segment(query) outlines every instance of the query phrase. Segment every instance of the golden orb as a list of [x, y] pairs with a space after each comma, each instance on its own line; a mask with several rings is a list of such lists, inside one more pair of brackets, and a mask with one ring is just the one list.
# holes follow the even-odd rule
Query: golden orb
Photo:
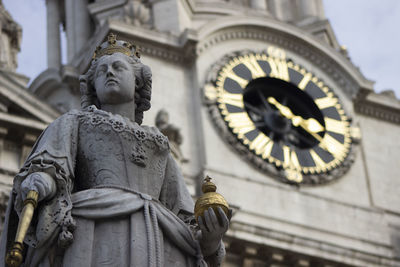
[[204, 194], [196, 201], [194, 211], [196, 220], [198, 220], [198, 217], [204, 215], [204, 211], [212, 207], [219, 220], [220, 220], [219, 216], [218, 207], [222, 208], [222, 209], [228, 217], [229, 206], [227, 202], [221, 194], [215, 192], [217, 188], [215, 184], [211, 182], [211, 178], [208, 176], [203, 180], [205, 181], [202, 186], [202, 191]]

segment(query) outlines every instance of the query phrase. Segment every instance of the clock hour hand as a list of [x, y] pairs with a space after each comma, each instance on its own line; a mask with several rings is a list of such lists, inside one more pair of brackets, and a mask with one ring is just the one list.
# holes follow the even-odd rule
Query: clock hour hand
[[323, 141], [322, 143], [323, 139], [318, 133], [319, 132], [324, 131], [324, 127], [316, 120], [312, 118], [306, 119], [306, 120], [299, 116], [294, 115], [291, 110], [287, 107], [279, 103], [276, 99], [272, 97], [268, 97], [268, 102], [274, 105], [284, 117], [291, 120], [293, 125], [297, 127], [298, 126], [300, 126], [305, 130], [312, 136], [317, 140], [319, 141], [321, 147], [330, 152], [333, 153], [332, 149], [330, 149]]
[[274, 105], [284, 117], [291, 120], [293, 125], [297, 127], [300, 126], [315, 137], [315, 135], [314, 134], [319, 132], [324, 131], [324, 127], [316, 120], [313, 118], [305, 119], [300, 116], [294, 115], [291, 110], [287, 107], [281, 104], [273, 97], [268, 97], [268, 102]]
[[299, 116], [295, 116], [291, 119], [294, 126], [300, 126], [310, 132], [316, 133], [324, 131], [324, 127], [316, 120], [313, 118], [306, 119], [306, 120]]

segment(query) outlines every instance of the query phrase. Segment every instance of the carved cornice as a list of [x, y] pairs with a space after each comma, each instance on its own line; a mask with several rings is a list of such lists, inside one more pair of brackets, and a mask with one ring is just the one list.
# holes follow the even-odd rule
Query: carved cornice
[[400, 124], [400, 100], [396, 99], [394, 93], [386, 92], [380, 93], [382, 94], [377, 94], [370, 90], [361, 88], [354, 101], [354, 105], [356, 112], [372, 117], [389, 122], [397, 124]]
[[249, 39], [266, 41], [283, 48], [294, 52], [310, 61], [316, 66], [321, 69], [336, 81], [342, 90], [351, 97], [357, 93], [358, 86], [355, 82], [349, 75], [339, 68], [335, 66], [335, 62], [328, 58], [319, 51], [305, 44], [304, 43], [289, 36], [283, 36], [282, 33], [270, 31], [270, 32], [260, 29], [251, 29], [243, 27], [235, 28], [236, 29], [225, 30], [212, 35], [206, 40], [198, 44], [197, 52], [198, 56], [211, 47], [219, 43], [237, 39]]
[[[257, 255], [264, 256], [268, 253], [268, 247], [264, 245], [254, 243], [250, 240], [238, 240], [236, 236], [240, 232], [258, 236], [257, 240], [264, 239], [270, 240], [274, 245], [272, 251], [281, 255], [281, 263], [289, 264], [289, 266], [295, 266], [287, 262], [287, 257], [289, 260], [298, 259], [308, 259], [312, 258], [314, 263], [320, 261], [326, 265], [330, 260], [333, 266], [343, 267], [346, 266], [379, 266], [381, 267], [398, 266], [400, 261], [387, 257], [381, 255], [368, 253], [353, 249], [349, 250], [349, 248], [329, 243], [295, 235], [284, 232], [242, 223], [233, 221], [230, 227], [230, 232], [227, 233], [226, 242], [228, 243], [227, 250], [233, 253], [242, 252], [241, 254], [245, 256], [247, 251], [246, 247], [251, 247], [253, 251], [250, 256], [257, 259]], [[283, 249], [276, 249], [280, 247], [285, 248], [290, 244], [290, 252]], [[307, 255], [305, 253], [314, 250], [319, 252]], [[390, 253], [391, 249], [386, 247], [381, 247]], [[315, 254], [318, 258], [313, 258]]]
[[[12, 74], [4, 71], [0, 71], [0, 97], [7, 99], [11, 103], [27, 113], [32, 117], [37, 118], [38, 121], [44, 124], [52, 122], [59, 114], [56, 110], [46, 103], [37, 98], [37, 97], [26, 90], [26, 87], [19, 83], [16, 77]], [[6, 115], [2, 114], [0, 115], [3, 117]]]
[[[157, 57], [173, 63], [184, 64], [192, 62], [196, 55], [195, 50], [195, 46], [196, 42], [192, 31], [187, 30], [179, 36], [174, 35], [170, 33], [162, 32], [155, 29], [149, 29], [138, 26], [134, 26], [117, 19], [109, 19], [102, 27], [98, 29], [98, 33], [90, 42], [90, 47], [86, 47], [85, 50], [94, 50], [95, 46], [100, 42], [99, 37], [103, 36], [104, 39], [110, 31], [117, 34], [118, 38], [132, 42], [139, 46], [142, 54]], [[82, 73], [90, 63], [91, 58], [85, 54], [81, 54], [74, 64]]]
[[35, 120], [15, 115], [2, 112], [0, 112], [0, 123], [4, 124], [17, 126], [22, 128], [26, 128], [41, 132], [42, 131], [46, 128], [48, 124]]
[[17, 173], [17, 171], [5, 169], [0, 167], [0, 174], [4, 174], [10, 176], [10, 177], [14, 177]]

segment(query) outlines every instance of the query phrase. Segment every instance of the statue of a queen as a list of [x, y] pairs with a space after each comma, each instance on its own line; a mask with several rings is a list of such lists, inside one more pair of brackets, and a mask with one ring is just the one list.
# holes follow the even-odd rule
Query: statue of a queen
[[151, 87], [151, 71], [149, 67], [141, 63], [136, 47], [128, 42], [117, 40], [114, 34], [109, 34], [108, 39], [97, 48], [89, 70], [79, 78], [82, 95], [82, 109], [70, 111], [57, 119], [42, 133], [15, 179], [6, 215], [0, 250], [0, 266], [4, 266], [5, 255], [13, 241], [24, 201], [28, 191], [33, 190], [39, 193], [39, 203], [25, 239], [24, 266], [35, 267], [62, 266], [159, 267], [170, 266], [195, 267], [219, 266], [225, 254], [225, 250], [221, 240], [229, 225], [229, 220], [222, 210], [208, 209], [197, 223], [193, 216], [193, 201], [186, 187], [180, 171], [171, 155], [167, 138], [154, 127], [141, 126], [144, 111], [150, 109]]

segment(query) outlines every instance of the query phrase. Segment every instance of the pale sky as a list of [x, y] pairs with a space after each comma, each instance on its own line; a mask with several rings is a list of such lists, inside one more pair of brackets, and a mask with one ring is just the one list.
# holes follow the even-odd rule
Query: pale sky
[[[330, 21], [340, 44], [347, 46], [352, 62], [361, 69], [361, 71], [367, 78], [375, 81], [375, 91], [379, 92], [386, 89], [391, 89], [395, 90], [397, 97], [400, 98], [400, 83], [396, 80], [400, 75], [400, 0], [324, 0], [325, 14]], [[3, 0], [4, 5], [14, 18], [23, 28], [23, 39], [20, 53], [18, 57], [19, 65], [17, 71], [31, 78], [35, 78], [39, 74], [46, 69], [47, 62], [46, 55], [46, 13], [44, 0]]]

